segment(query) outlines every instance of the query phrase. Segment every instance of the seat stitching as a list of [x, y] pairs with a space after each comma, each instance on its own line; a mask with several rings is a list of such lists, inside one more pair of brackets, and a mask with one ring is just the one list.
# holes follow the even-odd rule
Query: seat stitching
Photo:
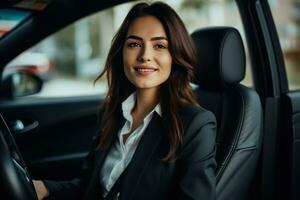
[[231, 150], [229, 150], [229, 154], [227, 155], [225, 159], [221, 165], [221, 167], [217, 174], [216, 173], [217, 180], [218, 182], [218, 180], [225, 169], [225, 165], [226, 167], [232, 157], [235, 151], [234, 151], [238, 143], [238, 140], [241, 134], [242, 127], [243, 121], [244, 123], [245, 108], [245, 104], [243, 96], [240, 91], [235, 88], [234, 88], [238, 93], [241, 97], [242, 101], [242, 108], [241, 117], [242, 117], [239, 124], [239, 127], [236, 129], [238, 134], [234, 134], [237, 136], [235, 138], [234, 136], [234, 141]]

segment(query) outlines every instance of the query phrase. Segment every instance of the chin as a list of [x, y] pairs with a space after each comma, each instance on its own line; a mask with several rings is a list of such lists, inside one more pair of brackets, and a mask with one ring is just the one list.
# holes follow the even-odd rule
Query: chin
[[154, 88], [157, 86], [147, 84], [143, 84], [141, 85], [140, 83], [139, 85], [135, 85], [137, 89], [147, 89]]
[[144, 89], [153, 87], [152, 84], [150, 84], [143, 82], [135, 82], [134, 84], [137, 89]]

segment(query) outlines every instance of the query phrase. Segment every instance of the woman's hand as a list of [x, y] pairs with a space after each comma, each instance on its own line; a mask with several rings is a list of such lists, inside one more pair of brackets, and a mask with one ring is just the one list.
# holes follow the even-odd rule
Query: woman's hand
[[49, 195], [49, 192], [45, 185], [43, 181], [39, 180], [32, 180], [38, 197], [38, 200], [41, 200], [45, 198]]

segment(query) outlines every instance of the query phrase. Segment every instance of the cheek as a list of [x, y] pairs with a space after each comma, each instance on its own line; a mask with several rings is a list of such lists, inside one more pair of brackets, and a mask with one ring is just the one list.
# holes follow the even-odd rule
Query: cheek
[[123, 60], [131, 61], [135, 61], [135, 59], [136, 59], [138, 55], [140, 50], [137, 48], [133, 49], [129, 49], [125, 47], [124, 47], [122, 52], [123, 56]]
[[170, 76], [169, 75], [171, 71], [172, 63], [172, 58], [170, 54], [168, 54], [161, 56], [161, 57], [160, 61], [162, 66], [164, 66], [163, 69], [165, 71], [166, 75]]
[[124, 70], [130, 70], [130, 68], [136, 63], [137, 55], [138, 57], [138, 52], [137, 50], [133, 50], [123, 49], [123, 58], [122, 56], [124, 66]]

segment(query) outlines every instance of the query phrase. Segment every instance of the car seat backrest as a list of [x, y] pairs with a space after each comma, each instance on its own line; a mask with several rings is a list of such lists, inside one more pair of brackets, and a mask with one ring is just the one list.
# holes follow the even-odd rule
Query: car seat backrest
[[242, 85], [240, 82], [245, 76], [245, 55], [243, 43], [240, 35], [238, 31], [231, 27], [213, 27], [195, 31], [192, 36], [197, 48], [198, 64], [196, 70], [196, 83], [197, 87], [195, 90], [200, 106], [212, 111], [215, 115], [218, 123], [217, 132], [217, 142], [216, 159], [218, 166], [216, 170], [217, 186], [217, 200], [237, 200], [246, 199], [256, 168], [260, 151], [262, 131], [262, 110], [260, 100], [258, 95], [254, 89]]

